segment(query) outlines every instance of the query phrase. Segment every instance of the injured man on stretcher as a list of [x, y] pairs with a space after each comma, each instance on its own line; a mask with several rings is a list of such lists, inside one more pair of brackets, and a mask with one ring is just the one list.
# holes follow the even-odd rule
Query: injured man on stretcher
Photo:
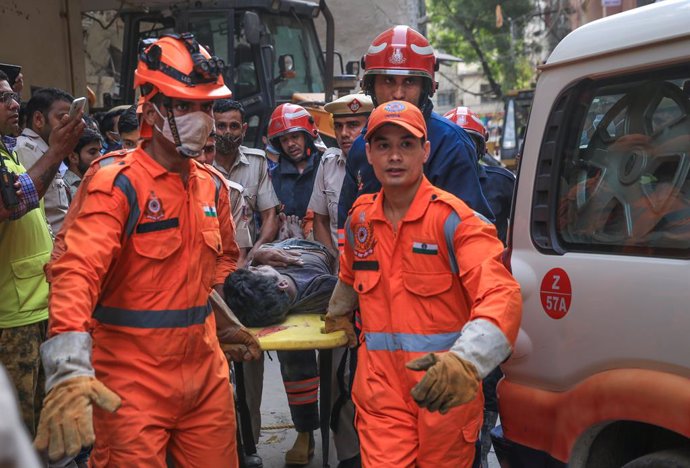
[[337, 281], [337, 276], [333, 274], [336, 259], [324, 245], [308, 240], [291, 238], [277, 243], [265, 244], [256, 252], [251, 266], [235, 271], [225, 282], [224, 291], [227, 303], [238, 318], [245, 326], [256, 327], [264, 327], [282, 322], [289, 313], [306, 313], [325, 314], [332, 293]]

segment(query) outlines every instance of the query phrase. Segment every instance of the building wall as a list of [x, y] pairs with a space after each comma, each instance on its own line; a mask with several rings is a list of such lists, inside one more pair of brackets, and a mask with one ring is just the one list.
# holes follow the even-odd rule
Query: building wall
[[[391, 27], [400, 24], [406, 24], [425, 34], [425, 25], [419, 22], [425, 11], [424, 0], [327, 0], [327, 4], [334, 17], [335, 25], [335, 50], [341, 53], [344, 65], [349, 61], [359, 61], [366, 51], [370, 43], [378, 34]], [[324, 19], [320, 17], [316, 21], [321, 46], [325, 49], [326, 38], [325, 34], [326, 28]], [[339, 63], [336, 57], [336, 64], [335, 73], [339, 74]]]

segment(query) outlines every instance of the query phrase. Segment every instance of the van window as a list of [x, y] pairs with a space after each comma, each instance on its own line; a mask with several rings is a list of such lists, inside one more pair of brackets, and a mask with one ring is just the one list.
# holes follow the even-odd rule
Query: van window
[[652, 80], [637, 77], [612, 83], [595, 83], [581, 91], [579, 102], [585, 111], [572, 113], [574, 122], [563, 127], [578, 133], [566, 141], [560, 166], [556, 230], [561, 244], [566, 250], [593, 251], [639, 255], [656, 255], [689, 258], [690, 238], [690, 75], [686, 69], [682, 76], [670, 75], [665, 79], [662, 74], [654, 73]]

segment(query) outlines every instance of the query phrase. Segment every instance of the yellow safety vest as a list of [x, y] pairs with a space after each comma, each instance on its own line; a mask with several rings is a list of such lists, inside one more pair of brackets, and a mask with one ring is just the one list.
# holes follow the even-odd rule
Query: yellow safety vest
[[[43, 267], [49, 260], [53, 244], [42, 209], [37, 208], [30, 211], [17, 220], [0, 221], [0, 328], [8, 328], [32, 324], [48, 318], [48, 302], [49, 288], [45, 278]], [[0, 146], [0, 156], [9, 170], [17, 174], [26, 172], [19, 162], [15, 153], [10, 154]]]

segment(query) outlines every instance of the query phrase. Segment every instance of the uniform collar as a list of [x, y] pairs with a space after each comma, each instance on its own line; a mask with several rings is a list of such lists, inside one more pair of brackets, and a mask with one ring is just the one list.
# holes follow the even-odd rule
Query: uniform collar
[[249, 165], [249, 161], [243, 150], [244, 147], [241, 144], [238, 148], [239, 153], [238, 157], [233, 165], [233, 168], [240, 163], [245, 165]]
[[[240, 164], [249, 165], [249, 160], [243, 152], [240, 145], [238, 149], [238, 156], [233, 163], [230, 169], [230, 172], [234, 169]], [[225, 177], [230, 177], [230, 174], [223, 166], [218, 163], [217, 158], [213, 160], [212, 166], [221, 172]]]
[[[156, 161], [140, 146], [135, 149], [132, 155], [154, 179], [169, 173], [166, 169]], [[190, 158], [187, 162], [189, 165], [189, 175], [190, 179], [193, 177], [205, 178], [201, 172], [197, 170], [196, 166]]]
[[229, 177], [229, 174], [223, 166], [218, 163], [216, 159], [214, 159], [214, 160], [212, 163], [212, 167], [219, 171], [221, 174], [227, 178]]
[[[424, 175], [421, 183], [409, 208], [401, 222], [412, 222], [422, 217], [425, 213], [430, 202], [436, 199], [436, 189], [428, 180]], [[377, 219], [383, 221], [387, 221], [383, 207], [384, 190], [382, 189], [375, 195], [374, 204], [374, 209], [372, 215], [372, 219]]]

